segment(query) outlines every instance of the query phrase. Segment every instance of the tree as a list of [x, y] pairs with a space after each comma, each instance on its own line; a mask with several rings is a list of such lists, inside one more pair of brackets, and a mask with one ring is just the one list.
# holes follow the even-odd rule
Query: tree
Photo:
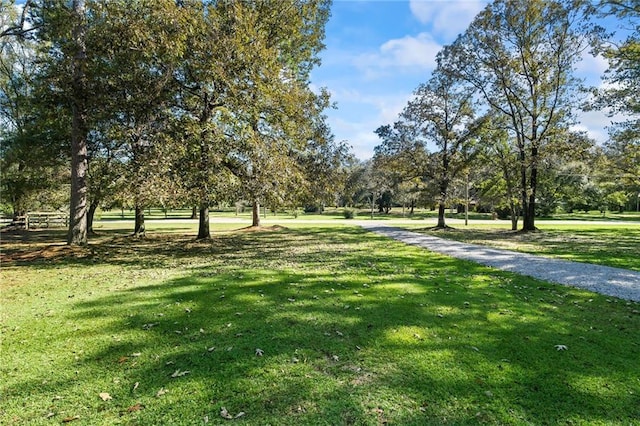
[[418, 140], [412, 133], [413, 129], [403, 121], [397, 121], [393, 126], [385, 125], [378, 128], [375, 132], [382, 140], [381, 144], [375, 147], [375, 152], [372, 166], [373, 172], [385, 178], [388, 191], [395, 193], [397, 198], [404, 204], [409, 204], [412, 214], [420, 192], [424, 191], [424, 184], [425, 180], [432, 177], [429, 165], [429, 155], [425, 145]]
[[[110, 166], [125, 172], [125, 185], [121, 186], [131, 195], [135, 212], [134, 236], [145, 235], [144, 208], [163, 197], [163, 190], [169, 187], [166, 181], [172, 142], [168, 137], [168, 124], [172, 118], [169, 110], [175, 93], [174, 74], [185, 48], [185, 29], [182, 24], [180, 11], [173, 0], [153, 1], [139, 0], [135, 2], [124, 3], [112, 2], [95, 4], [92, 13], [94, 22], [90, 39], [93, 67], [100, 72], [93, 77], [95, 87], [92, 141], [102, 145], [92, 150], [94, 154], [107, 154], [100, 164], [105, 172], [110, 172], [103, 166]], [[101, 180], [94, 172], [92, 202], [94, 208], [101, 192], [108, 196], [109, 180]], [[109, 155], [120, 156], [112, 160]], [[99, 157], [90, 160], [100, 161]], [[100, 188], [96, 182], [103, 184]]]
[[30, 14], [34, 1], [32, 0], [25, 0], [22, 5], [22, 10], [18, 16], [15, 0], [0, 0], [0, 42], [3, 42], [7, 39], [12, 38], [24, 38], [35, 29], [31, 20]]
[[509, 141], [509, 133], [505, 124], [496, 117], [494, 118], [487, 127], [482, 150], [477, 162], [478, 174], [481, 178], [477, 186], [481, 197], [492, 199], [492, 211], [495, 211], [495, 207], [507, 209], [511, 220], [511, 229], [516, 231], [521, 206], [519, 201], [517, 168], [512, 167], [517, 163], [517, 152]]
[[[245, 69], [247, 79], [241, 80], [241, 90], [247, 98], [236, 111], [245, 136], [241, 142], [240, 151], [237, 156], [241, 161], [240, 179], [245, 193], [253, 204], [253, 226], [259, 226], [260, 222], [258, 211], [261, 201], [277, 207], [300, 199], [304, 192], [297, 189], [306, 187], [304, 165], [298, 160], [318, 152], [318, 146], [331, 146], [332, 138], [327, 134], [322, 111], [329, 106], [328, 94], [324, 90], [316, 94], [309, 89], [309, 75], [312, 67], [319, 62], [317, 55], [323, 47], [324, 26], [328, 17], [329, 2], [325, 0], [311, 0], [295, 3], [264, 0], [245, 7], [242, 12], [235, 10], [235, 17], [244, 16], [246, 32], [251, 35], [250, 53], [253, 62]], [[248, 46], [241, 44], [243, 54]]]
[[[36, 93], [34, 82], [38, 67], [35, 42], [24, 30], [16, 34], [6, 31], [0, 41], [0, 168], [2, 187], [1, 195], [4, 204], [11, 205], [14, 217], [25, 215], [28, 209], [36, 207], [33, 203], [35, 197], [44, 190], [59, 185], [58, 179], [64, 174], [60, 164], [68, 159], [67, 152], [62, 153], [59, 141], [67, 137], [68, 131], [60, 119], [66, 115], [61, 110], [45, 108], [41, 101], [41, 93]], [[16, 7], [12, 4], [3, 5], [0, 14], [3, 28], [22, 28], [27, 18], [25, 9], [18, 18]]]
[[455, 41], [447, 68], [476, 87], [491, 108], [509, 119], [509, 133], [517, 151], [524, 231], [535, 230], [536, 201], [538, 186], [538, 169], [541, 155], [552, 135], [569, 122], [577, 82], [572, 76], [572, 69], [586, 47], [586, 35], [579, 26], [581, 15], [579, 8], [571, 1], [542, 0], [496, 0], [485, 8], [475, 19], [466, 31]]
[[72, 16], [73, 22], [72, 37], [73, 41], [68, 54], [72, 59], [72, 73], [73, 77], [71, 87], [72, 130], [71, 137], [71, 189], [69, 225], [67, 243], [71, 245], [86, 245], [88, 240], [87, 213], [87, 186], [86, 177], [88, 166], [87, 138], [88, 130], [87, 116], [88, 110], [87, 100], [88, 92], [86, 73], [86, 62], [87, 58], [86, 43], [86, 9], [84, 0], [73, 0], [72, 7]]
[[640, 81], [640, 3], [635, 0], [602, 0], [592, 12], [601, 17], [614, 16], [622, 22], [628, 22], [626, 38], [620, 42], [615, 42], [610, 38], [617, 37], [615, 33], [604, 39], [600, 38], [595, 50], [603, 55], [609, 61], [609, 67], [606, 71], [604, 77], [605, 86], [601, 89], [595, 90], [596, 98], [596, 107], [604, 107], [608, 109], [611, 115], [618, 114], [624, 114], [629, 116], [628, 120], [618, 123], [611, 128], [612, 137], [622, 140], [632, 141], [640, 139], [640, 102], [638, 98], [638, 89]]
[[[414, 99], [410, 101], [402, 114], [408, 125], [414, 128], [413, 133], [421, 144], [434, 143], [438, 148], [437, 156], [438, 160], [435, 172], [439, 195], [437, 228], [445, 228], [445, 211], [449, 187], [453, 178], [468, 165], [475, 152], [476, 140], [487, 120], [487, 117], [477, 117], [474, 106], [474, 87], [466, 84], [439, 65], [427, 82], [419, 86], [414, 93]], [[448, 60], [449, 50], [445, 48], [439, 55], [438, 60], [439, 64], [444, 63]]]

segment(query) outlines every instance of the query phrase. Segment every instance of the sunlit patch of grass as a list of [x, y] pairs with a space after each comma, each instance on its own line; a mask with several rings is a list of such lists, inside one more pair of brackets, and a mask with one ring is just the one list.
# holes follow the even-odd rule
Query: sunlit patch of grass
[[[640, 416], [640, 339], [640, 305], [497, 271], [397, 243], [353, 227], [313, 227], [305, 225], [266, 232], [217, 232], [211, 241], [195, 242], [192, 236], [159, 233], [137, 241], [118, 234], [98, 240], [78, 254], [35, 258], [3, 265], [1, 322], [2, 344], [0, 419], [1, 424], [49, 424], [78, 416], [77, 424], [220, 424], [222, 407], [241, 424], [528, 424], [634, 424]], [[99, 393], [108, 393], [111, 399], [103, 400]]]

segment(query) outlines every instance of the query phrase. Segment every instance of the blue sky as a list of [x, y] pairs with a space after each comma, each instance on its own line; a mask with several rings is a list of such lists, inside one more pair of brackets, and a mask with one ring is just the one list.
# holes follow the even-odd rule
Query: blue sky
[[[477, 0], [334, 0], [331, 17], [326, 27], [326, 49], [321, 53], [322, 65], [312, 72], [312, 82], [315, 87], [328, 87], [338, 108], [327, 112], [328, 120], [337, 141], [346, 140], [352, 146], [354, 154], [361, 159], [371, 158], [374, 147], [380, 143], [373, 130], [381, 125], [393, 123], [417, 86], [427, 80], [435, 64], [435, 56], [441, 47], [454, 41], [457, 35], [465, 30], [476, 14], [483, 9], [487, 1]], [[591, 137], [602, 143], [607, 139], [605, 127], [611, 120], [602, 112], [579, 113], [580, 124], [575, 128], [587, 131]], [[597, 85], [606, 67], [604, 59], [586, 56], [577, 68], [577, 75], [586, 79], [587, 83]]]

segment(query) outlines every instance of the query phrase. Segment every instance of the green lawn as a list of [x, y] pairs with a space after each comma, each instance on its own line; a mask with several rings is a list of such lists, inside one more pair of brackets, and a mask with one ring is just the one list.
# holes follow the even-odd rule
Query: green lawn
[[489, 225], [473, 225], [466, 227], [457, 225], [452, 229], [444, 231], [440, 230], [418, 229], [413, 230], [442, 238], [512, 250], [575, 261], [597, 264], [640, 271], [640, 224], [621, 225], [591, 224], [559, 225], [549, 221], [538, 223], [539, 232], [529, 233], [515, 232]]
[[64, 231], [30, 232], [28, 243], [4, 235], [1, 298], [0, 424], [49, 424], [70, 421], [74, 424], [169, 424], [333, 425], [548, 424], [639, 425], [640, 419], [640, 305], [501, 272], [400, 244], [350, 226], [305, 226], [258, 232], [220, 230], [210, 242], [197, 242], [178, 231], [151, 234], [145, 240], [131, 240], [123, 230], [106, 230], [86, 249], [73, 249], [50, 241], [64, 239]]

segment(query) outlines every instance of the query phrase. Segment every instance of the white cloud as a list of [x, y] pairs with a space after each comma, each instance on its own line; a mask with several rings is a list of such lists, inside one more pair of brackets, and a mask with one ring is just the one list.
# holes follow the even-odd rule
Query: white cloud
[[376, 53], [367, 53], [356, 56], [353, 61], [354, 66], [360, 70], [365, 78], [370, 79], [379, 78], [391, 72], [406, 72], [427, 71], [435, 68], [435, 60], [437, 53], [441, 50], [442, 46], [434, 40], [430, 34], [426, 33], [421, 33], [416, 36], [407, 36], [400, 38], [389, 40], [381, 45]]
[[[338, 111], [332, 111], [328, 113], [328, 121], [334, 134], [338, 135], [339, 140], [347, 140], [352, 147], [355, 155], [361, 159], [372, 158], [374, 147], [380, 144], [380, 140], [374, 132], [380, 125], [391, 124], [397, 120], [399, 114], [406, 105], [412, 95], [408, 93], [396, 94], [364, 94], [360, 91], [350, 88], [339, 90], [332, 90], [332, 99], [337, 101], [339, 106]], [[369, 113], [358, 115], [357, 111], [366, 111]], [[341, 106], [347, 107], [343, 110]]]
[[485, 6], [489, 2], [486, 0], [410, 0], [409, 4], [411, 12], [418, 21], [424, 24], [431, 26], [434, 34], [436, 34], [449, 42], [466, 29], [473, 19]]

